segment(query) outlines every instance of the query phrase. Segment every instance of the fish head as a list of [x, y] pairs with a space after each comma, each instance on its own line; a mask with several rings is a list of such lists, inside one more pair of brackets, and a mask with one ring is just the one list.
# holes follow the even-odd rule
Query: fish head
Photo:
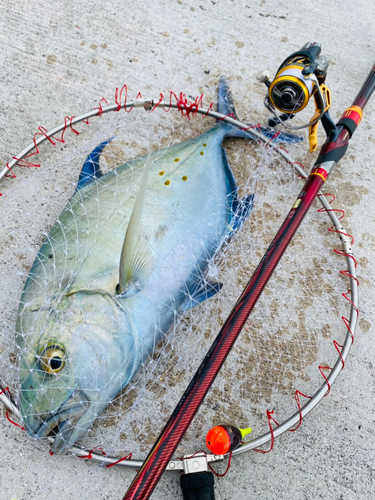
[[17, 360], [20, 382], [20, 409], [28, 434], [36, 438], [55, 437], [52, 451], [58, 455], [74, 444], [106, 406], [116, 395], [130, 376], [134, 362], [134, 337], [127, 328], [126, 314], [116, 304], [113, 298], [106, 292], [80, 291], [51, 301], [43, 306], [25, 303], [19, 314], [17, 324], [18, 340], [18, 353]]

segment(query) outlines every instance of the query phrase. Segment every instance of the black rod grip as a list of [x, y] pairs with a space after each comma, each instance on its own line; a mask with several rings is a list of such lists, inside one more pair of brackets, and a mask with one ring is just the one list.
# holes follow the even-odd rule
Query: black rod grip
[[208, 472], [202, 472], [182, 475], [180, 479], [181, 488], [182, 488], [184, 500], [215, 500], [214, 487], [214, 478], [212, 472], [206, 471]]

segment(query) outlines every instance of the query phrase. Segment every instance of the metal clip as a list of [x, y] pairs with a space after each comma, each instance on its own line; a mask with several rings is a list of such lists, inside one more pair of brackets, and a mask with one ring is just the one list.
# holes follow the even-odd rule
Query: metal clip
[[337, 227], [336, 228], [339, 233], [339, 236], [342, 243], [342, 247], [345, 254], [353, 255], [352, 254], [352, 239], [350, 236], [345, 233], [345, 229], [344, 227], [340, 225], [341, 226]]
[[156, 98], [157, 99], [152, 99], [136, 98], [134, 101], [134, 107], [139, 107], [143, 106], [145, 110], [145, 111], [149, 112], [153, 109], [156, 104], [162, 105], [163, 106], [164, 105], [164, 101], [160, 101], [160, 99]]
[[204, 472], [208, 471], [208, 463], [212, 462], [216, 462], [223, 461], [224, 457], [223, 455], [206, 454], [201, 452], [193, 455], [186, 455], [180, 460], [174, 460], [168, 463], [166, 470], [171, 471], [179, 471], [185, 474], [201, 472]]

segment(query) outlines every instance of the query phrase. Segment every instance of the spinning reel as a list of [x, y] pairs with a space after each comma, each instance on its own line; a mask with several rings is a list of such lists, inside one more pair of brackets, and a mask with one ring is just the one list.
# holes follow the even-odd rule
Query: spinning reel
[[[317, 43], [307, 43], [302, 49], [290, 55], [279, 67], [273, 81], [269, 80], [270, 74], [266, 70], [259, 73], [256, 78], [268, 87], [268, 93], [265, 99], [265, 106], [275, 117], [269, 120], [269, 125], [273, 127], [293, 118], [295, 114], [305, 109], [312, 95], [314, 98], [316, 111], [309, 123], [298, 126], [293, 126], [283, 123], [286, 128], [296, 130], [309, 127], [310, 152], [316, 151], [318, 145], [317, 136], [317, 127], [319, 121], [331, 106], [331, 100], [329, 88], [324, 84], [329, 63], [325, 56], [320, 56], [321, 46]], [[284, 113], [278, 116], [276, 110]]]

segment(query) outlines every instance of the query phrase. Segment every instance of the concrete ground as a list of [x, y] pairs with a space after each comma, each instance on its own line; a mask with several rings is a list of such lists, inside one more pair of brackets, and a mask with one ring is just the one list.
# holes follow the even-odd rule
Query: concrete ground
[[[215, 1], [179, 0], [156, 0], [144, 3], [114, 0], [110, 2], [55, 0], [49, 2], [2, 0], [0, 7], [0, 131], [0, 168], [28, 143], [39, 125], [51, 127], [66, 115], [74, 115], [93, 108], [104, 95], [113, 101], [114, 89], [125, 82], [133, 90], [152, 96], [171, 88], [184, 90], [194, 96], [200, 87], [224, 74], [248, 88], [260, 102], [261, 91], [254, 91], [255, 74], [266, 67], [274, 71], [285, 57], [308, 41], [319, 41], [330, 61], [329, 82], [333, 96], [333, 117], [337, 118], [351, 102], [375, 60], [374, 41], [375, 4], [368, 0], [354, 2], [334, 1], [219, 0]], [[306, 421], [299, 431], [280, 438], [271, 454], [265, 455], [252, 453], [234, 462], [229, 474], [216, 482], [216, 500], [279, 499], [359, 500], [375, 498], [374, 378], [373, 361], [375, 343], [372, 325], [354, 346], [350, 360], [332, 392]], [[94, 499], [121, 499], [135, 473], [113, 468], [97, 475], [96, 466], [72, 459], [60, 459], [41, 452], [2, 416], [0, 422], [0, 500]], [[350, 207], [349, 224], [358, 243], [356, 251], [361, 263], [361, 314], [368, 326], [373, 322], [375, 231], [375, 206], [373, 201], [375, 140], [374, 136], [375, 98], [365, 111], [365, 117], [350, 146], [350, 156], [341, 165], [348, 177], [369, 191], [360, 202]], [[155, 500], [181, 499], [178, 476], [166, 473], [152, 496]], [[10, 183], [18, 180], [6, 179], [0, 187], [0, 192], [6, 193]]]

